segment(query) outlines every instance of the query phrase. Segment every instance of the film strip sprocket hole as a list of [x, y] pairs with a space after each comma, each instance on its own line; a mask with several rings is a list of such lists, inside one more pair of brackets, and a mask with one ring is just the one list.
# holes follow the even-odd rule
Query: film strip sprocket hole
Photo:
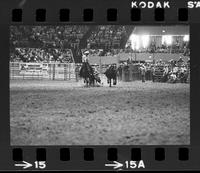
[[[92, 148], [84, 148], [83, 151], [83, 157], [85, 161], [94, 161], [95, 159], [95, 150]], [[178, 154], [177, 160], [184, 161], [190, 160], [189, 159], [189, 149], [187, 148], [179, 148], [177, 152]], [[117, 148], [108, 148], [107, 153], [107, 160], [110, 161], [117, 161], [118, 159], [118, 152]], [[155, 150], [154, 152], [155, 158], [153, 158], [157, 161], [165, 161], [165, 148], [155, 148]], [[13, 161], [23, 161], [23, 149], [19, 148], [14, 148], [12, 153], [13, 159]], [[132, 148], [130, 152], [131, 154], [131, 159], [129, 160], [133, 160], [137, 161], [142, 160], [141, 154], [142, 152], [140, 148]], [[60, 151], [60, 161], [70, 161], [70, 149], [68, 148], [61, 148]], [[39, 148], [37, 149], [36, 150], [36, 160], [39, 161], [46, 161], [46, 152], [45, 148]]]
[[[164, 22], [165, 20], [165, 9], [161, 8], [156, 8], [154, 11], [154, 20], [160, 22]], [[188, 9], [186, 8], [179, 8], [177, 12], [178, 21], [183, 22], [187, 22], [188, 20]], [[60, 9], [59, 14], [59, 21], [62, 22], [69, 22], [70, 20], [70, 9]], [[136, 8], [134, 8], [130, 10], [130, 17], [131, 21], [138, 21], [142, 20], [141, 15], [141, 11], [143, 10]], [[86, 22], [92, 22], [95, 11], [93, 9], [89, 8], [90, 9], [84, 9], [83, 12], [83, 21]], [[117, 21], [118, 13], [117, 9], [113, 8], [107, 10], [107, 21], [110, 22], [115, 22]], [[23, 17], [22, 11], [23, 13], [22, 9], [13, 9], [12, 12], [12, 22], [22, 22], [22, 15]], [[36, 19], [35, 17], [36, 22], [45, 22], [46, 20], [46, 9], [37, 9], [35, 15], [36, 13]]]

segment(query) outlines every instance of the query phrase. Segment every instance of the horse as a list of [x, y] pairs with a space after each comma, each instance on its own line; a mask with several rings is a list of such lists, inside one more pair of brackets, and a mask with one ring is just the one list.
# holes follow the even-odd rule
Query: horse
[[83, 63], [82, 65], [79, 73], [80, 77], [84, 79], [84, 84], [85, 82], [87, 87], [89, 83], [89, 86], [93, 85], [94, 87], [95, 81], [99, 83], [101, 83], [101, 82], [100, 78], [96, 75], [94, 75], [94, 71], [90, 64], [87, 62], [83, 62]]
[[117, 73], [118, 71], [116, 67], [112, 65], [105, 71], [104, 75], [105, 74], [107, 78], [107, 81], [110, 87], [111, 87], [111, 81], [113, 78], [113, 85], [116, 85], [117, 83]]

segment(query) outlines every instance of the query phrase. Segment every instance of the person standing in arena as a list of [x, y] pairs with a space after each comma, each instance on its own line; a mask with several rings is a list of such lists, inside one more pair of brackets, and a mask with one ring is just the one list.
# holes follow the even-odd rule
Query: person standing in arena
[[141, 68], [141, 74], [142, 82], [145, 82], [145, 77], [146, 69], [144, 65], [142, 65]]
[[168, 78], [169, 69], [167, 65], [166, 66], [165, 64], [164, 69], [162, 80], [163, 82], [167, 82]]
[[153, 65], [151, 70], [153, 71], [151, 71], [152, 75], [152, 82], [155, 82], [155, 65]]
[[120, 64], [118, 68], [118, 77], [121, 82], [122, 79], [122, 64]]

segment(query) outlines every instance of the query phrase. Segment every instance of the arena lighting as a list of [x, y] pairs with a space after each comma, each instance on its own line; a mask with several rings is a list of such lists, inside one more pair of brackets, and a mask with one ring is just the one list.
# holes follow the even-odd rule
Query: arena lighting
[[172, 43], [172, 35], [163, 35], [162, 38], [162, 44], [164, 44], [171, 45]]
[[131, 48], [134, 50], [138, 50], [140, 47], [140, 43], [139, 36], [134, 34], [133, 33], [130, 37], [131, 44]]
[[148, 44], [149, 46], [150, 36], [148, 35], [143, 35], [141, 36], [143, 48], [147, 48]]
[[140, 49], [140, 43], [138, 38], [138, 41], [136, 43], [135, 49], [138, 50]]
[[189, 35], [185, 35], [183, 38], [183, 41], [188, 42], [190, 38], [189, 39]]

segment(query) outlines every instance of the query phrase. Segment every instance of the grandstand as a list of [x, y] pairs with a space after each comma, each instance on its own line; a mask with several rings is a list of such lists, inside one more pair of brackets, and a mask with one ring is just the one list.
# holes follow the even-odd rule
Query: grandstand
[[[60, 49], [58, 50], [70, 49], [73, 55], [75, 63], [80, 63], [82, 54], [81, 49], [103, 49], [102, 55], [106, 55], [110, 50], [115, 49], [119, 49], [124, 47], [129, 36], [130, 32], [132, 32], [133, 26], [111, 26], [113, 25], [105, 26], [82, 26], [76, 25], [70, 26], [65, 26], [10, 26], [10, 46], [11, 56], [10, 61], [14, 61], [19, 60], [19, 49], [24, 51], [20, 52], [25, 52], [27, 47], [29, 48], [29, 52], [36, 52], [30, 50], [34, 48], [39, 54], [43, 54], [38, 50], [43, 50], [47, 51], [45, 54], [48, 54], [49, 49], [53, 50]], [[28, 61], [22, 55], [20, 61]], [[55, 61], [58, 59], [54, 57]], [[46, 59], [44, 54], [44, 59]]]
[[111, 25], [107, 26], [103, 25], [105, 26], [97, 26], [96, 28], [91, 34], [87, 41], [88, 47], [94, 49], [96, 49], [101, 48], [106, 50], [114, 48], [115, 49], [122, 47], [122, 41], [125, 36], [126, 39], [127, 33], [126, 28], [125, 26], [121, 26]]
[[[76, 62], [80, 61], [76, 58], [77, 56], [77, 51], [74, 51], [79, 49], [81, 41], [90, 28], [86, 26], [80, 26], [74, 25], [72, 26], [11, 26], [10, 29], [10, 40], [11, 54], [15, 56], [16, 50], [16, 48], [21, 48], [19, 49], [23, 50], [28, 47], [28, 48], [32, 49], [34, 48], [38, 50], [45, 50], [46, 52], [45, 54], [49, 54], [49, 50], [53, 56], [56, 56], [53, 58], [56, 62], [58, 60], [57, 56], [60, 56], [55, 52], [61, 52], [58, 54], [66, 54], [67, 51], [68, 56], [73, 53], [75, 55], [70, 55], [70, 57], [75, 57], [75, 60], [71, 59], [70, 61], [74, 61]], [[61, 62], [68, 62], [69, 58], [60, 59]], [[11, 62], [15, 59], [12, 55]], [[24, 61], [24, 58], [22, 58], [22, 61]], [[16, 58], [19, 58], [18, 55]], [[45, 55], [44, 56], [44, 60], [45, 59]], [[68, 50], [71, 49], [70, 51]]]
[[18, 48], [14, 48], [10, 53], [10, 61], [13, 62], [46, 62], [44, 63], [52, 62], [69, 63], [73, 63], [74, 61], [73, 55], [71, 49], [65, 49], [47, 48], [38, 48], [16, 47]]
[[[178, 58], [182, 56], [187, 58], [190, 54], [189, 49], [189, 41], [186, 37], [189, 32], [187, 27], [174, 26], [162, 27], [149, 27], [109, 25], [92, 26], [78, 25], [70, 25], [65, 26], [10, 26], [10, 61], [35, 62], [39, 62], [43, 61], [48, 62], [52, 61], [59, 62], [70, 62], [81, 63], [83, 52], [89, 49], [91, 62], [98, 63], [99, 59], [95, 62], [95, 56], [106, 56], [107, 58], [119, 55], [121, 60], [127, 59], [131, 56], [137, 56], [137, 60], [149, 60], [149, 57], [157, 58], [168, 57], [171, 59], [175, 56], [171, 54], [177, 54]], [[153, 54], [156, 53], [160, 53], [159, 57]], [[34, 58], [29, 57], [34, 55]], [[149, 37], [146, 37], [148, 33]], [[148, 41], [148, 43], [144, 43]]]

